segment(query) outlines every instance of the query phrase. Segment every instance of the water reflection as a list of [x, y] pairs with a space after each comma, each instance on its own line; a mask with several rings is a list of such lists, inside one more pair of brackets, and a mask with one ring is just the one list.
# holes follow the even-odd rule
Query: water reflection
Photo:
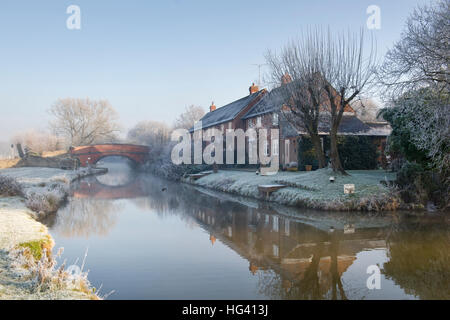
[[[448, 222], [444, 216], [433, 219], [407, 219], [400, 216], [388, 217], [356, 217], [352, 215], [300, 211], [295, 209], [269, 205], [246, 199], [195, 189], [190, 186], [172, 183], [141, 173], [121, 186], [107, 187], [96, 178], [84, 179], [77, 187], [68, 206], [59, 211], [52, 229], [55, 233], [70, 237], [106, 235], [113, 230], [129, 227], [127, 219], [131, 205], [158, 218], [158, 226], [148, 223], [145, 227], [148, 233], [139, 234], [135, 231], [136, 240], [127, 238], [128, 245], [136, 245], [152, 233], [162, 232], [167, 235], [173, 233], [174, 219], [181, 221], [191, 230], [183, 234], [187, 250], [192, 250], [188, 259], [192, 268], [200, 268], [196, 261], [202, 261], [202, 275], [195, 274], [196, 286], [191, 287], [183, 298], [195, 297], [208, 298], [221, 282], [231, 282], [234, 278], [227, 278], [225, 272], [221, 277], [214, 271], [216, 260], [222, 259], [224, 252], [205, 257], [194, 249], [199, 230], [208, 234], [207, 240], [213, 248], [219, 244], [224, 245], [239, 255], [241, 260], [246, 261], [246, 270], [241, 268], [232, 276], [236, 278], [244, 277], [249, 283], [238, 284], [218, 297], [227, 299], [234, 298], [248, 286], [253, 286], [255, 293], [245, 298], [296, 299], [362, 299], [381, 298], [390, 299], [405, 298], [438, 299], [449, 298], [450, 276], [450, 259]], [[373, 291], [366, 288], [366, 268], [372, 264], [378, 264], [382, 271], [382, 289]], [[149, 241], [146, 248], [183, 256], [179, 243], [172, 245], [169, 241], [154, 243]], [[179, 274], [167, 276], [165, 287], [168, 291], [166, 298], [178, 297], [179, 291], [171, 290], [168, 283], [174, 277], [189, 277], [190, 271], [184, 258], [185, 268], [176, 269]], [[146, 264], [144, 276], [152, 277], [151, 270], [162, 264], [161, 269], [168, 268], [164, 261], [156, 261], [150, 253], [141, 263]], [[138, 298], [161, 297], [154, 286], [149, 285]], [[137, 267], [135, 261], [125, 264], [131, 273]], [[133, 223], [146, 223], [145, 217], [141, 215], [138, 221], [134, 216]], [[137, 297], [132, 295], [118, 296], [124, 298]], [[120, 283], [111, 283], [116, 290]], [[129, 281], [123, 286], [132, 286]], [[139, 289], [126, 287], [131, 291]]]

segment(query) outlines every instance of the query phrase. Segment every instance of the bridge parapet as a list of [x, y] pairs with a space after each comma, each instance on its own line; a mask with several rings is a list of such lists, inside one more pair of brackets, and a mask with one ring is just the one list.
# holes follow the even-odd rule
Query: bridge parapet
[[70, 154], [74, 157], [79, 159], [80, 165], [84, 167], [88, 165], [93, 165], [101, 159], [110, 156], [118, 156], [125, 157], [139, 164], [143, 164], [148, 160], [150, 152], [150, 148], [148, 146], [128, 144], [101, 144], [97, 145], [83, 146], [76, 147], [71, 149]]

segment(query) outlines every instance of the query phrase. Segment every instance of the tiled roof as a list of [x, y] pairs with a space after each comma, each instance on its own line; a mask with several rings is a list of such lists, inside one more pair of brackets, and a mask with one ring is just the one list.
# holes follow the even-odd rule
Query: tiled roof
[[[346, 115], [344, 114], [341, 121], [338, 131], [338, 135], [351, 135], [374, 136], [389, 136], [391, 131], [389, 125], [384, 123], [382, 124], [367, 124], [363, 122], [358, 118], [354, 115]], [[292, 137], [296, 136], [300, 134], [305, 134], [308, 132], [304, 129], [300, 130], [296, 130], [287, 120], [281, 120], [282, 130], [282, 135], [285, 137]], [[328, 135], [329, 133], [330, 116], [328, 114], [324, 113], [319, 123], [319, 131], [318, 129], [320, 135]]]
[[[237, 115], [265, 90], [261, 90], [257, 92], [242, 98], [208, 113], [201, 119], [202, 123], [202, 128], [206, 128], [230, 121], [236, 118]], [[191, 128], [191, 132], [194, 130]]]
[[280, 87], [273, 89], [268, 93], [253, 107], [242, 117], [243, 120], [250, 118], [268, 113], [272, 112], [279, 111], [282, 105], [287, 103], [288, 99], [281, 92]]

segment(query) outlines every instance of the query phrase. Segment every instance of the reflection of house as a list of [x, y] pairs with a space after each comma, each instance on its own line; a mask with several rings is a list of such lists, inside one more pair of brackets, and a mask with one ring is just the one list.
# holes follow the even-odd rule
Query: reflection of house
[[210, 233], [210, 239], [214, 238], [220, 241], [249, 261], [249, 272], [253, 274], [270, 269], [280, 275], [283, 287], [290, 290], [300, 285], [304, 281], [309, 281], [313, 275], [322, 293], [328, 292], [336, 280], [352, 265], [358, 252], [372, 248], [387, 247], [383, 237], [383, 231], [377, 228], [356, 230], [352, 233], [346, 233], [342, 230], [337, 230], [332, 234], [315, 228], [297, 221], [293, 218], [288, 218], [274, 214], [268, 210], [245, 208], [231, 204], [219, 212], [206, 206], [196, 213], [196, 221]]

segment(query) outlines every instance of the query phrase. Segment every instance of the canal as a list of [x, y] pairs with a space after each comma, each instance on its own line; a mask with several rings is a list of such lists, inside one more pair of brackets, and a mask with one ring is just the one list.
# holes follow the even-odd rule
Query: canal
[[[112, 161], [101, 164], [109, 168], [109, 174], [86, 178], [74, 184], [69, 203], [46, 221], [57, 247], [63, 247], [67, 267], [76, 262], [79, 266], [87, 251], [85, 266], [93, 286], [102, 288], [102, 294], [115, 290], [107, 299], [450, 299], [450, 237], [448, 220], [440, 216], [407, 218], [402, 214], [378, 216], [317, 212], [272, 205], [166, 181], [148, 174], [137, 173], [124, 163]], [[380, 271], [380, 289], [368, 289], [367, 280], [373, 275], [370, 266]]]

